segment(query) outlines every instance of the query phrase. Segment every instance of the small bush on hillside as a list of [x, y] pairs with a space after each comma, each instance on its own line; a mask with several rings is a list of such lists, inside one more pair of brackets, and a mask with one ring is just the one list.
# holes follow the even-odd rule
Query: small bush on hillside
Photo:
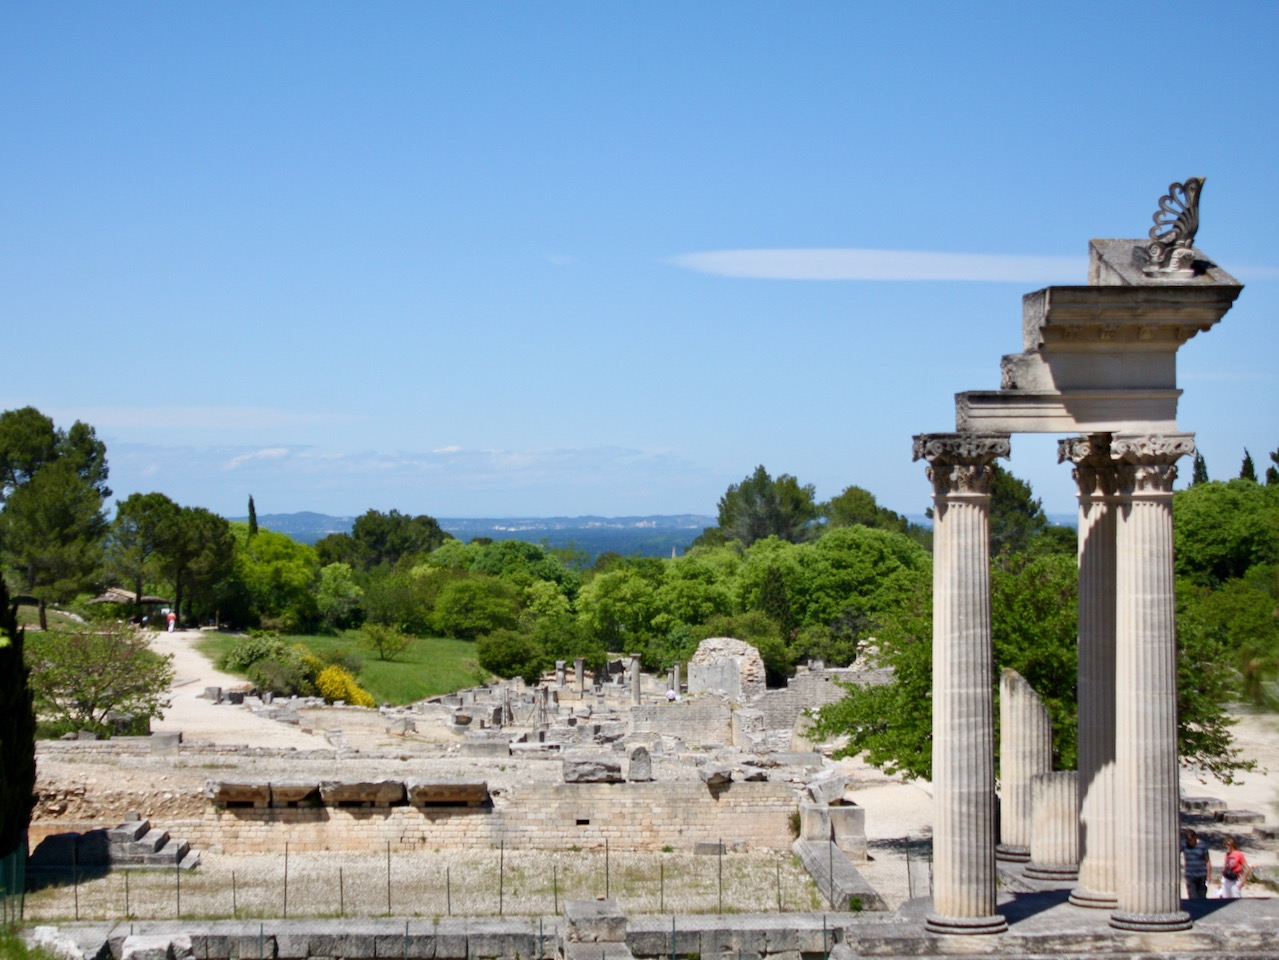
[[361, 628], [360, 635], [362, 643], [377, 654], [380, 660], [392, 660], [409, 647], [412, 638], [397, 627], [373, 623], [368, 623]]
[[330, 702], [342, 700], [351, 705], [365, 707], [376, 706], [373, 697], [359, 685], [351, 673], [338, 666], [331, 665], [324, 668], [316, 679], [316, 686], [321, 696]]

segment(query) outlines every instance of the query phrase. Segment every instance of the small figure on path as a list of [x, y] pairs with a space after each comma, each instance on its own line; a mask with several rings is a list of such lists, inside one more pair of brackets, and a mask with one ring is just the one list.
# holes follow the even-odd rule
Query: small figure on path
[[673, 689], [668, 688], [666, 694], [666, 698], [668, 702], [674, 702], [679, 697]]
[[168, 632], [173, 633], [175, 629], [176, 619], [176, 611], [170, 610], [167, 615]]
[[1250, 875], [1251, 871], [1244, 853], [1239, 850], [1237, 840], [1233, 837], [1226, 837], [1226, 852], [1221, 874], [1221, 899], [1233, 899], [1242, 897], [1242, 888]]
[[1187, 899], [1202, 899], [1207, 897], [1207, 889], [1212, 877], [1211, 865], [1207, 844], [1199, 842], [1196, 832], [1192, 829], [1185, 829], [1181, 846], [1181, 850], [1184, 860], [1184, 873]]

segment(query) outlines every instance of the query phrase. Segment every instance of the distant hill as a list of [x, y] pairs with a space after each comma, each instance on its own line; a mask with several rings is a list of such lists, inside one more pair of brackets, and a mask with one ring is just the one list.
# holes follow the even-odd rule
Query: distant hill
[[[716, 517], [686, 514], [628, 517], [472, 518], [436, 518], [441, 528], [464, 542], [480, 536], [496, 540], [513, 539], [546, 544], [553, 548], [573, 547], [582, 550], [593, 559], [602, 553], [613, 552], [623, 555], [670, 556], [673, 548], [681, 552], [706, 528], [716, 524]], [[351, 532], [355, 517], [336, 517], [310, 512], [288, 514], [259, 514], [259, 527], [286, 534], [299, 542], [312, 544], [330, 534]], [[247, 521], [247, 517], [238, 517], [231, 520]]]
[[[706, 528], [716, 525], [716, 518], [708, 515], [683, 514], [617, 517], [481, 518], [436, 518], [441, 528], [463, 541], [485, 536], [495, 540], [515, 539], [544, 544], [559, 549], [571, 546], [585, 552], [592, 559], [606, 552], [628, 555], [669, 557], [673, 548], [681, 553]], [[312, 544], [330, 534], [351, 532], [355, 517], [331, 517], [313, 512], [258, 515], [260, 527], [285, 534], [300, 542]], [[1074, 514], [1055, 514], [1048, 516], [1052, 523], [1075, 527], [1078, 519]], [[933, 520], [923, 515], [908, 515], [910, 521], [931, 529]], [[231, 520], [247, 521], [247, 517], [238, 517]]]

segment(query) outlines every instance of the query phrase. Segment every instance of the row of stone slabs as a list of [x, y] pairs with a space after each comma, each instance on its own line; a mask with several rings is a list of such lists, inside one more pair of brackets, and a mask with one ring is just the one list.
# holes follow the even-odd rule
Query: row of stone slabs
[[278, 781], [208, 781], [205, 792], [206, 798], [218, 805], [230, 808], [278, 808], [326, 806], [364, 808], [403, 805], [426, 807], [484, 807], [492, 804], [487, 782], [463, 783], [444, 783], [415, 779], [408, 780], [326, 781], [282, 780]]

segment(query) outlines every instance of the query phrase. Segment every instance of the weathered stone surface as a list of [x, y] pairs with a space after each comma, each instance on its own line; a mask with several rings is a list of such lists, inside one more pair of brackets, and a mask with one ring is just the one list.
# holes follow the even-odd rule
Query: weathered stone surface
[[819, 891], [831, 904], [834, 910], [883, 911], [887, 908], [882, 898], [832, 842], [807, 841], [801, 838], [792, 844], [792, 851], [797, 855], [814, 880]]
[[626, 943], [626, 918], [614, 899], [568, 900], [564, 903], [563, 913], [566, 924], [565, 939], [570, 942], [610, 943]]
[[829, 842], [834, 834], [831, 819], [831, 808], [828, 804], [820, 803], [800, 803], [800, 839], [808, 841], [821, 842]]
[[619, 783], [623, 781], [620, 762], [600, 757], [565, 757], [562, 762], [562, 770], [563, 778], [566, 783]]
[[651, 781], [653, 778], [651, 757], [647, 748], [641, 744], [631, 749], [629, 757], [627, 779], [631, 781]]
[[727, 785], [732, 781], [731, 769], [725, 765], [713, 763], [707, 763], [698, 767], [698, 773], [703, 782], [710, 786], [715, 787]]
[[405, 796], [404, 782], [391, 780], [378, 781], [322, 781], [319, 786], [321, 799], [327, 804], [366, 804], [376, 806], [382, 806], [402, 802]]
[[868, 853], [865, 826], [865, 809], [855, 805], [828, 806], [829, 816], [834, 840], [838, 848], [853, 862], [866, 862]]
[[757, 649], [743, 641], [731, 638], [709, 638], [702, 641], [688, 666], [688, 691], [690, 695], [709, 692], [720, 693], [736, 699], [744, 700], [765, 691], [765, 670], [762, 658]]
[[1228, 809], [1215, 812], [1214, 819], [1224, 824], [1251, 824], [1264, 823], [1265, 819], [1264, 814], [1255, 811], [1239, 809], [1235, 810]]
[[824, 770], [815, 776], [807, 785], [807, 791], [815, 803], [831, 803], [843, 801], [848, 777], [833, 770]]
[[190, 936], [172, 936], [164, 935], [146, 936], [138, 935], [126, 937], [121, 945], [120, 960], [195, 960]]
[[459, 752], [461, 756], [470, 757], [504, 758], [510, 756], [510, 744], [504, 739], [498, 740], [467, 740], [460, 745]]
[[270, 801], [270, 788], [267, 782], [210, 781], [206, 784], [205, 797], [215, 803], [227, 804], [232, 803], [250, 803], [255, 806], [266, 807]]
[[490, 798], [487, 782], [465, 783], [442, 783], [415, 778], [406, 781], [406, 789], [409, 802], [416, 805], [448, 805], [481, 806], [488, 802]]
[[1181, 812], [1192, 813], [1213, 813], [1224, 810], [1228, 807], [1224, 801], [1216, 797], [1204, 796], [1181, 796], [1180, 801]]
[[314, 781], [289, 780], [271, 781], [269, 785], [271, 794], [271, 805], [275, 807], [286, 807], [319, 801], [319, 784]]

